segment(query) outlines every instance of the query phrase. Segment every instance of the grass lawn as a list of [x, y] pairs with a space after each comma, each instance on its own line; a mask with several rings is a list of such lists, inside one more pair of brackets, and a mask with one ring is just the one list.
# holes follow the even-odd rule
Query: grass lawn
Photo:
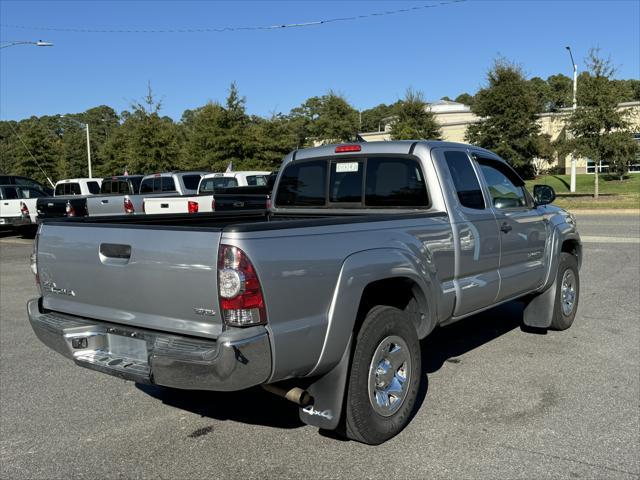
[[[602, 174], [599, 179], [599, 190], [602, 195], [596, 202], [592, 197], [584, 196], [569, 197], [565, 196], [559, 196], [554, 203], [563, 208], [585, 209], [592, 208], [612, 208], [617, 209], [640, 208], [640, 174], [629, 174], [627, 179], [621, 181]], [[534, 180], [526, 180], [527, 188], [532, 192], [534, 184], [546, 184], [552, 186], [557, 194], [570, 194], [570, 175], [543, 175]], [[576, 194], [593, 194], [595, 175], [579, 174], [576, 178]]]

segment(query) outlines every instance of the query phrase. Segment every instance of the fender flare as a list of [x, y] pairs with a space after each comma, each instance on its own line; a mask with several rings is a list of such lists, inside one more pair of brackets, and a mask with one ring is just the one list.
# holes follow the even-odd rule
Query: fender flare
[[343, 356], [352, 335], [363, 293], [366, 287], [373, 282], [391, 278], [407, 278], [413, 281], [421, 290], [428, 309], [424, 321], [428, 322], [426, 333], [432, 330], [436, 323], [437, 288], [440, 288], [433, 265], [426, 263], [408, 250], [396, 248], [381, 248], [356, 252], [345, 259], [341, 268], [327, 315], [327, 328], [321, 352], [316, 364], [306, 376], [320, 375], [329, 371], [339, 363]]

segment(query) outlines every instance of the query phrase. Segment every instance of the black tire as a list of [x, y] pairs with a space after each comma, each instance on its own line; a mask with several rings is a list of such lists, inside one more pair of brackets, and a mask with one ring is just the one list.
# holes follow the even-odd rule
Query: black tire
[[[552, 321], [550, 327], [551, 330], [567, 330], [572, 324], [576, 315], [579, 301], [580, 285], [578, 267], [578, 263], [576, 257], [570, 253], [562, 252], [556, 280], [556, 295], [554, 305], [554, 309]], [[574, 280], [574, 297], [573, 306], [570, 313], [563, 309], [563, 279], [565, 279], [565, 275], [573, 276]]]
[[31, 239], [35, 238], [37, 231], [37, 225], [29, 225], [27, 226], [19, 227], [18, 232], [23, 238], [27, 239]]
[[[382, 443], [399, 433], [408, 423], [412, 415], [418, 393], [421, 376], [421, 349], [415, 328], [409, 316], [399, 309], [387, 306], [376, 306], [369, 311], [356, 337], [347, 389], [345, 423], [346, 437], [367, 444], [377, 445]], [[374, 397], [369, 394], [370, 370], [375, 353], [384, 348], [381, 342], [389, 337], [397, 337], [406, 344], [406, 356], [411, 360], [400, 365], [409, 365], [408, 369], [400, 369], [407, 374], [403, 388], [404, 396], [391, 414], [384, 416], [377, 412], [373, 407]]]

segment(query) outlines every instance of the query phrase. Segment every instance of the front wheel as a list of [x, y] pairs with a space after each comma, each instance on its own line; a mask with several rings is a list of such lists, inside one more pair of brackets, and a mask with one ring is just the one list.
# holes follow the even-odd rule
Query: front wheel
[[556, 283], [557, 285], [553, 316], [550, 328], [554, 330], [564, 330], [569, 328], [572, 324], [576, 315], [579, 299], [580, 285], [577, 258], [573, 255], [562, 251], [559, 265]]
[[421, 376], [421, 355], [419, 342], [415, 328], [409, 317], [401, 310], [386, 306], [376, 306], [368, 313], [357, 335], [353, 355], [347, 393], [346, 416], [346, 435], [351, 439], [368, 444], [380, 444], [398, 434], [408, 423], [416, 402]]

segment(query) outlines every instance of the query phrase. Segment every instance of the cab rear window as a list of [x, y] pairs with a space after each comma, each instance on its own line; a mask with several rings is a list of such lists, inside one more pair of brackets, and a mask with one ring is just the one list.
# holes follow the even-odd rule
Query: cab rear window
[[65, 183], [63, 184], [58, 184], [55, 188], [55, 196], [70, 195], [81, 195], [81, 189], [79, 183]]
[[430, 205], [424, 176], [419, 163], [415, 158], [403, 156], [376, 156], [374, 157], [349, 157], [297, 162], [287, 166], [281, 177], [276, 198], [276, 205], [280, 207], [381, 208], [424, 208]]
[[172, 177], [164, 177], [156, 176], [158, 177], [148, 178], [143, 180], [140, 186], [140, 194], [150, 193], [157, 192], [171, 192], [175, 191], [175, 183]]

